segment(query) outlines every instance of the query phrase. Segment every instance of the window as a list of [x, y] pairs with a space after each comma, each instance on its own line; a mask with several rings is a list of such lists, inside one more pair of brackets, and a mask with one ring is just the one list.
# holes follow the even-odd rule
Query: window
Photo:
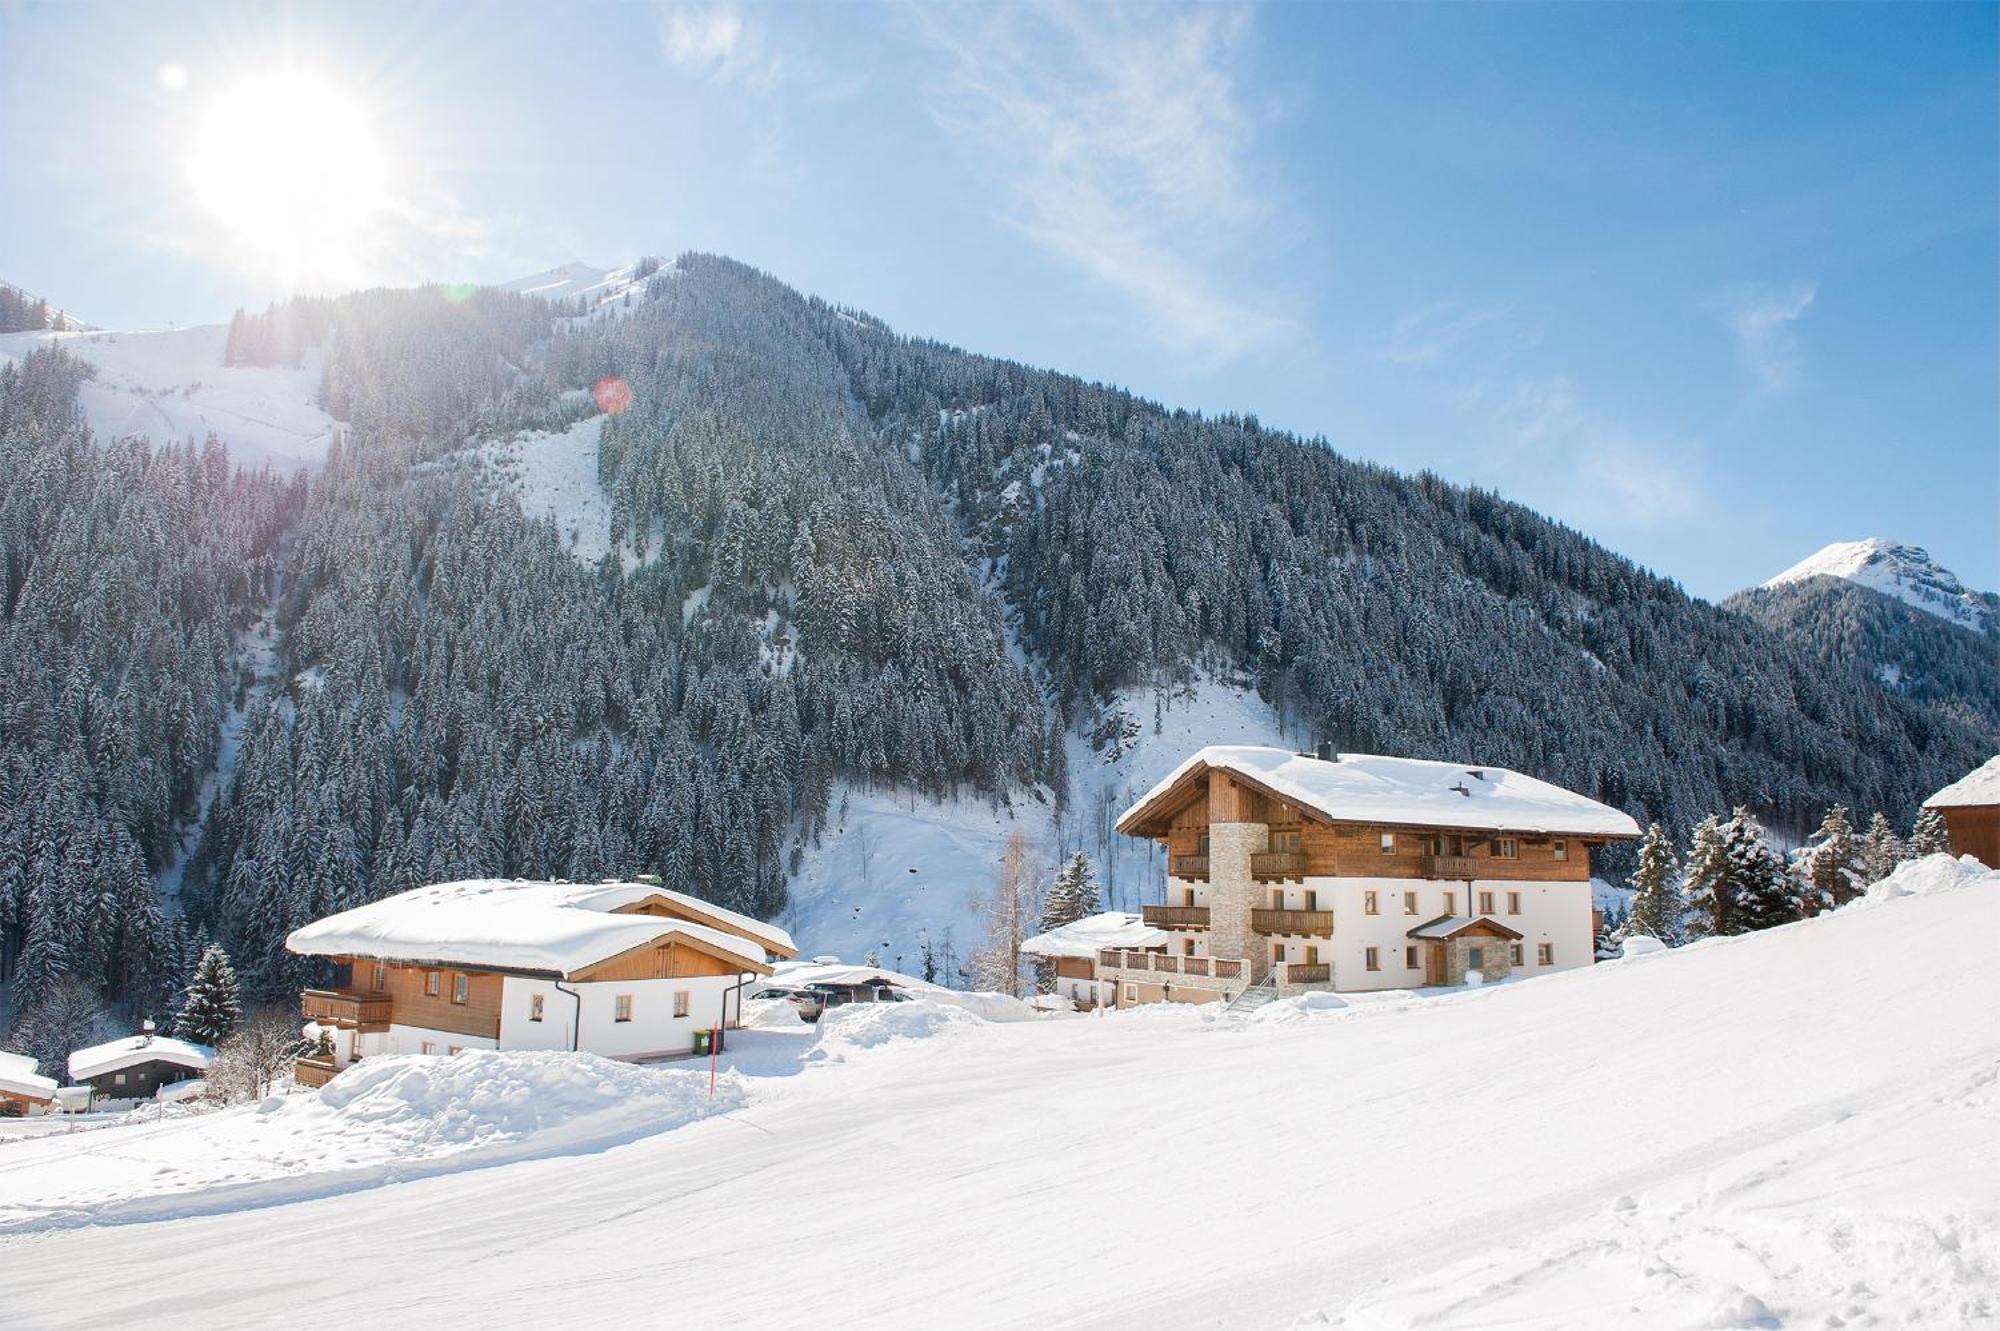
[[1271, 897], [1271, 908], [1274, 910], [1283, 910], [1285, 907], [1284, 894], [1282, 889], [1273, 889]]
[[1190, 887], [1185, 889], [1185, 900], [1184, 904], [1188, 907], [1194, 907], [1196, 904], [1196, 892], [1194, 888]]
[[1510, 964], [1516, 966], [1524, 965], [1523, 950], [1521, 943], [1512, 943], [1510, 947]]
[[1285, 949], [1282, 943], [1273, 944], [1273, 951], [1272, 960], [1275, 962], [1283, 962], [1285, 959]]
[[1316, 911], [1319, 909], [1316, 890], [1307, 889], [1304, 894], [1305, 900], [1305, 909], [1308, 911]]
[[1498, 839], [1496, 846], [1496, 855], [1500, 858], [1514, 859], [1518, 857], [1518, 841], [1514, 838], [1503, 837]]
[[1566, 861], [1568, 857], [1566, 840], [1559, 839], [1552, 842], [1552, 854], [1554, 859], [1558, 861]]
[[451, 1002], [456, 1005], [466, 1005], [469, 1000], [469, 976], [463, 973], [454, 973]]
[[1478, 896], [1478, 910], [1480, 914], [1493, 914], [1495, 907], [1495, 894], [1490, 891], [1479, 891]]
[[615, 995], [614, 1002], [614, 1022], [629, 1022], [632, 1018], [632, 997], [628, 994]]
[[1418, 894], [1414, 891], [1404, 891], [1403, 896], [1403, 908], [1406, 915], [1413, 916], [1418, 913]]
[[690, 1005], [690, 992], [686, 990], [679, 990], [674, 993], [673, 1015], [677, 1018], [684, 1018], [689, 1015]]
[[426, 1040], [421, 1042], [420, 1047], [421, 1054], [426, 1055], [434, 1055], [436, 1052], [436, 1044], [432, 1041]]
[[1484, 964], [1484, 949], [1480, 946], [1468, 946], [1468, 970], [1483, 970]]
[[1210, 854], [1210, 835], [1204, 832], [1200, 837], [1199, 842], [1199, 854], [1205, 856]]
[[540, 1022], [544, 1020], [544, 995], [539, 993], [530, 994], [530, 1000], [529, 1021], [534, 1022]]
[[1192, 938], [1184, 938], [1182, 942], [1184, 956], [1193, 956], [1195, 953], [1195, 940]]
[[1300, 833], [1296, 830], [1268, 833], [1268, 848], [1272, 853], [1298, 853], [1301, 847]]
[[1537, 945], [1537, 965], [1553, 965], [1553, 952], [1552, 943], [1542, 942]]
[[126, 1081], [126, 1073], [119, 1072], [114, 1075], [114, 1085], [124, 1085]]
[[1456, 914], [1456, 892], [1446, 891], [1444, 895], [1444, 912], [1447, 916]]
[[1372, 890], [1364, 892], [1364, 913], [1371, 916], [1379, 913], [1379, 897], [1377, 892]]
[[426, 973], [425, 992], [427, 996], [439, 996], [441, 992], [441, 973], [433, 970]]
[[1405, 969], [1417, 969], [1419, 964], [1418, 959], [1418, 948], [1414, 945], [1406, 945], [1405, 950]]
[[386, 964], [378, 960], [373, 967], [372, 987], [375, 992], [382, 992], [386, 987]]
[[1507, 896], [1507, 912], [1511, 915], [1517, 915], [1521, 913], [1521, 894], [1517, 891], [1508, 891]]
[[447, 1055], [455, 1056], [463, 1052], [464, 1046], [455, 1044], [447, 1046]]
[[1128, 984], [1124, 986], [1124, 1000], [1127, 1002], [1136, 1002], [1136, 985], [1132, 984]]
[[1371, 946], [1364, 949], [1365, 970], [1372, 972], [1380, 970], [1378, 947]]
[[1380, 853], [1386, 855], [1393, 855], [1396, 850], [1396, 835], [1392, 832], [1382, 832], [1380, 836]]

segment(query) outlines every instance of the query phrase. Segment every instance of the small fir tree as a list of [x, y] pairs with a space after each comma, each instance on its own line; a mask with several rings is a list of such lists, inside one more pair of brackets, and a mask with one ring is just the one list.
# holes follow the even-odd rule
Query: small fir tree
[[1940, 810], [1928, 807], [1920, 810], [1908, 842], [1909, 858], [1916, 858], [1939, 853], [1950, 854], [1950, 846], [1948, 832]]
[[1796, 865], [1801, 913], [1814, 914], [1841, 906], [1857, 897], [1865, 885], [1861, 843], [1855, 836], [1844, 806], [1836, 804], [1828, 812], [1815, 835], [1800, 852]]
[[1078, 921], [1099, 912], [1098, 888], [1088, 856], [1084, 851], [1078, 849], [1057, 873], [1047, 897], [1040, 920], [1040, 930], [1045, 933]]
[[1683, 897], [1692, 913], [1693, 934], [1698, 937], [1723, 936], [1739, 932], [1735, 899], [1730, 887], [1728, 854], [1722, 825], [1718, 817], [1709, 814], [1694, 830], [1687, 858]]
[[215, 1047], [237, 1027], [242, 1011], [236, 975], [228, 957], [220, 945], [210, 945], [203, 953], [187, 988], [175, 1032], [180, 1038]]
[[1684, 941], [1687, 906], [1680, 889], [1680, 868], [1671, 842], [1659, 823], [1652, 823], [1638, 852], [1637, 866], [1628, 882], [1635, 892], [1630, 904], [1630, 914], [1625, 933], [1648, 935], [1670, 946], [1677, 946]]
[[1860, 843], [1860, 854], [1863, 876], [1867, 883], [1877, 882], [1889, 875], [1908, 854], [1906, 844], [1879, 810], [1874, 815]]
[[1799, 912], [1784, 859], [1765, 841], [1764, 829], [1747, 806], [1737, 806], [1723, 832], [1728, 865], [1727, 880], [1735, 899], [1736, 921], [1741, 932], [1766, 929], [1798, 919]]

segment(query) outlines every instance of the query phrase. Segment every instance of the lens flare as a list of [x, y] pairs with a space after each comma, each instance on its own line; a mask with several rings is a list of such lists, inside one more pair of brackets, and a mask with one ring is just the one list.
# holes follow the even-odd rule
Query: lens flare
[[598, 380], [592, 390], [593, 397], [599, 409], [608, 414], [621, 414], [630, 408], [633, 402], [633, 393], [626, 381], [616, 376], [605, 376]]

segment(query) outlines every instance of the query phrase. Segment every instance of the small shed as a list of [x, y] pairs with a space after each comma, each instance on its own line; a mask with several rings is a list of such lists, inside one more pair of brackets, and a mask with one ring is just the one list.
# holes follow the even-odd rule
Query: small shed
[[1099, 986], [1098, 960], [1101, 950], [1158, 951], [1166, 948], [1172, 937], [1164, 930], [1146, 924], [1140, 914], [1114, 911], [1095, 914], [1027, 939], [1022, 944], [1022, 952], [1048, 962], [1053, 973], [1054, 993], [1070, 1000], [1081, 1009], [1110, 1004], [1110, 993]]
[[55, 1079], [38, 1074], [38, 1060], [28, 1055], [0, 1052], [0, 1117], [20, 1117], [30, 1114], [50, 1112], [55, 1103], [58, 1085]]
[[97, 1099], [151, 1099], [162, 1086], [206, 1075], [215, 1057], [214, 1048], [154, 1033], [150, 1021], [139, 1034], [71, 1053], [67, 1067], [72, 1081], [88, 1085]]
[[1425, 985], [1437, 986], [1464, 984], [1468, 972], [1478, 971], [1484, 980], [1504, 979], [1511, 971], [1510, 945], [1520, 942], [1524, 935], [1488, 917], [1441, 916], [1410, 929], [1406, 936], [1424, 948]]
[[1990, 868], [2000, 868], [2000, 756], [1996, 756], [1966, 776], [1940, 790], [1924, 802], [1924, 808], [1938, 810], [1945, 822], [1952, 855], [1972, 855]]

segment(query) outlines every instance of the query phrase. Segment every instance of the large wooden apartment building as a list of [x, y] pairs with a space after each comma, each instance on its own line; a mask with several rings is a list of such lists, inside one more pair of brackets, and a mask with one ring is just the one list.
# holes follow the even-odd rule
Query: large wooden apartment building
[[418, 888], [317, 921], [289, 935], [286, 946], [294, 953], [331, 959], [336, 983], [302, 993], [302, 1015], [330, 1037], [331, 1052], [299, 1062], [299, 1084], [321, 1085], [357, 1059], [376, 1054], [448, 1054], [467, 1049], [581, 1050], [631, 1060], [687, 1054], [701, 1033], [737, 1027], [747, 984], [772, 972], [772, 961], [797, 954], [785, 930], [656, 884], [616, 881], [594, 884], [470, 879]]
[[1492, 980], [1517, 972], [1544, 973], [1592, 963], [1594, 935], [1589, 853], [1592, 847], [1640, 834], [1630, 816], [1591, 799], [1507, 769], [1360, 754], [1305, 755], [1267, 747], [1215, 746], [1195, 753], [1119, 818], [1118, 831], [1163, 845], [1167, 859], [1166, 902], [1143, 908], [1144, 922], [1170, 935], [1163, 950], [1101, 950], [1095, 967], [1106, 1001], [1117, 1004], [1232, 999], [1246, 988], [1374, 990], [1463, 983], [1470, 971]]

